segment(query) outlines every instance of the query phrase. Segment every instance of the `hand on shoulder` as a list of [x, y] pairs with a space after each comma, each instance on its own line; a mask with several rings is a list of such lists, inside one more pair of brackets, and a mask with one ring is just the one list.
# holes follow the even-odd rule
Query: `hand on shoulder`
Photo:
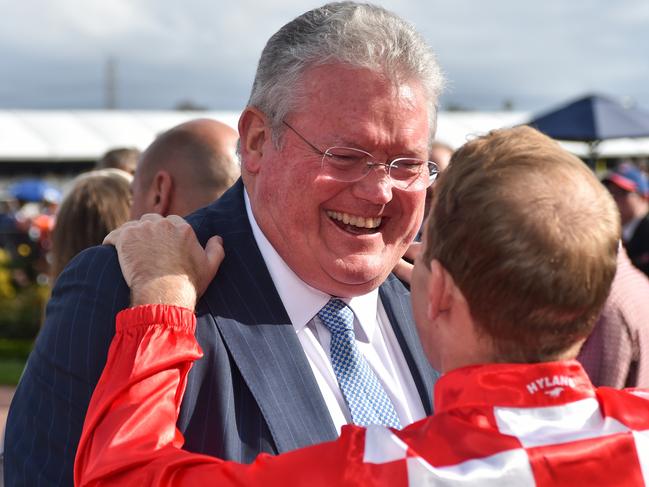
[[191, 226], [181, 217], [174, 215], [165, 217], [155, 214], [145, 214], [140, 220], [127, 222], [112, 232], [105, 238], [103, 243], [116, 246], [120, 266], [126, 282], [131, 290], [131, 305], [154, 304], [168, 304], [194, 309], [197, 298], [203, 293], [215, 275], [224, 257], [224, 251], [221, 237], [213, 236], [207, 243], [205, 250], [201, 247]]

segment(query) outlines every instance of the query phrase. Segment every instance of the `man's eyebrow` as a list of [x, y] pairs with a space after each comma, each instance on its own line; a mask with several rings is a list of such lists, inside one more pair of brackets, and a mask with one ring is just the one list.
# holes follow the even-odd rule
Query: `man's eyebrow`
[[[322, 151], [332, 147], [345, 147], [359, 149], [372, 154], [376, 151], [376, 146], [379, 145], [375, 142], [368, 142], [367, 139], [361, 144], [360, 139], [350, 139], [345, 136], [339, 136], [335, 136], [330, 139], [331, 142], [322, 147]], [[398, 157], [429, 158], [429, 148], [427, 142], [417, 147], [412, 147], [408, 148], [402, 147], [396, 148], [396, 144], [394, 144], [388, 148], [388, 156], [391, 158]], [[316, 140], [315, 145], [319, 144]]]

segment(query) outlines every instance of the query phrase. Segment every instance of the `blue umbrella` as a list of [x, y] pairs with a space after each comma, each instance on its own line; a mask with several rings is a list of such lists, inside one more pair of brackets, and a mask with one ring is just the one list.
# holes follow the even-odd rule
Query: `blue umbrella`
[[602, 140], [620, 138], [649, 137], [649, 113], [637, 108], [626, 107], [611, 98], [600, 95], [588, 95], [540, 115], [531, 120], [528, 124], [555, 139], [569, 141], [580, 141], [588, 143], [590, 151], [590, 164], [594, 165], [597, 158], [597, 146]]
[[9, 189], [9, 193], [11, 194], [17, 199], [25, 201], [36, 202], [45, 201], [58, 203], [61, 198], [61, 192], [54, 186], [44, 181], [33, 179], [27, 179], [13, 184]]
[[628, 108], [610, 98], [599, 95], [589, 95], [538, 116], [528, 123], [552, 138], [569, 141], [597, 142], [608, 139], [619, 138], [649, 137], [649, 113], [637, 108]]

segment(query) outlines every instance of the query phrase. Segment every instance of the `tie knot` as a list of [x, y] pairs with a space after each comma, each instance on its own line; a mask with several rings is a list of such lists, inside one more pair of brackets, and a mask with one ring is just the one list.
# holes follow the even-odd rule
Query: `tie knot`
[[333, 298], [318, 312], [318, 316], [323, 323], [332, 334], [349, 331], [353, 331], [353, 325], [354, 315], [352, 310], [341, 300], [337, 298]]

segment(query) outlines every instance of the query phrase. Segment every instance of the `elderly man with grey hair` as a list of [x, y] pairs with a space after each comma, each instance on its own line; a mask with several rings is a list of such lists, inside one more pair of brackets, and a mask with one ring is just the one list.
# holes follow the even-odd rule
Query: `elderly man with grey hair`
[[[421, 226], [426, 189], [436, 177], [437, 167], [428, 159], [442, 77], [432, 52], [412, 26], [383, 8], [343, 1], [314, 9], [289, 22], [271, 37], [262, 53], [249, 102], [239, 121], [242, 178], [214, 204], [187, 217], [202, 245], [215, 235], [222, 235], [226, 256], [219, 273], [196, 306], [197, 338], [205, 356], [192, 367], [177, 423], [187, 450], [250, 463], [260, 452], [279, 453], [337, 437], [343, 424], [405, 426], [432, 412], [430, 392], [436, 376], [418, 342], [407, 291], [391, 272]], [[114, 247], [96, 247], [79, 255], [62, 273], [53, 292], [46, 319], [9, 413], [6, 441], [6, 478], [9, 485], [71, 485], [74, 457], [89, 400], [104, 367], [117, 313], [131, 303]]]

